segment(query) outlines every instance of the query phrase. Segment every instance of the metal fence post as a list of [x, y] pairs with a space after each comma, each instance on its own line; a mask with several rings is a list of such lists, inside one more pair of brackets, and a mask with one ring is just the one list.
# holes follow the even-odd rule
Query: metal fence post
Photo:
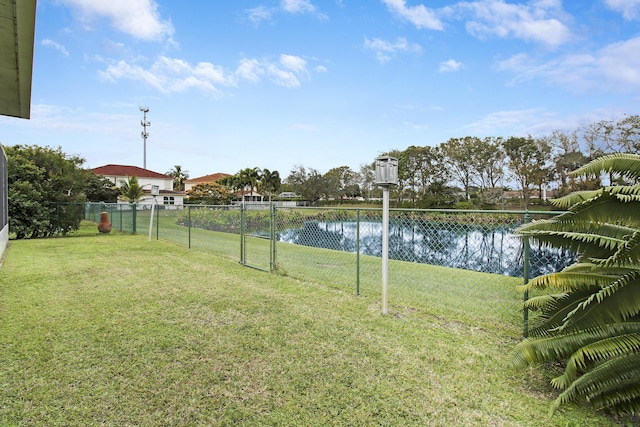
[[60, 202], [56, 202], [56, 217], [57, 225], [56, 223], [57, 229], [57, 234], [59, 237], [61, 233], [60, 216]]
[[[523, 277], [524, 285], [528, 285], [527, 284], [529, 280], [530, 262], [530, 250], [529, 237], [525, 236], [523, 239]], [[528, 310], [525, 306], [523, 309], [523, 336], [526, 338], [528, 335]], [[524, 222], [525, 224], [530, 222], [530, 216], [527, 211], [524, 216]], [[523, 296], [523, 301], [526, 302], [529, 296], [528, 290], [525, 290]]]
[[191, 249], [191, 205], [187, 205], [188, 217], [188, 248]]
[[356, 211], [356, 295], [360, 295], [360, 210], [359, 207]]
[[245, 238], [245, 209], [244, 205], [241, 205], [240, 210], [240, 262], [241, 264], [245, 264], [245, 246], [244, 242]]
[[272, 273], [276, 271], [276, 222], [277, 218], [276, 207], [272, 202], [271, 207], [271, 214], [270, 251], [270, 272]]
[[137, 223], [136, 225], [137, 219], [137, 205], [135, 202], [131, 204], [132, 210], [132, 234], [136, 234], [137, 228]]

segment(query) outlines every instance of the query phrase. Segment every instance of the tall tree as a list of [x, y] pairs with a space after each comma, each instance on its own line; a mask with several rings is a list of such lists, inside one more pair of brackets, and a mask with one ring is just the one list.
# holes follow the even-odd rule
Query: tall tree
[[554, 180], [558, 182], [558, 189], [557, 196], [564, 196], [574, 191], [591, 189], [595, 189], [599, 184], [599, 179], [594, 187], [590, 185], [594, 181], [590, 178], [578, 177], [574, 177], [571, 172], [588, 163], [589, 159], [580, 150], [578, 132], [568, 133], [559, 131], [555, 131], [547, 138], [553, 150], [553, 161], [552, 172]]
[[548, 179], [548, 172], [547, 163], [550, 159], [551, 147], [547, 141], [543, 139], [538, 139], [528, 136], [527, 138], [521, 137], [511, 137], [503, 142], [503, 146], [508, 159], [510, 170], [514, 177], [518, 182], [522, 191], [524, 207], [528, 206], [530, 198], [532, 187], [536, 186], [541, 187]]
[[400, 153], [398, 160], [398, 174], [406, 184], [407, 188], [407, 195], [411, 200], [414, 205], [421, 188], [423, 167], [423, 147], [410, 146]]
[[470, 189], [471, 185], [476, 178], [476, 171], [473, 166], [473, 162], [471, 161], [476, 153], [476, 147], [480, 141], [477, 137], [467, 137], [461, 138], [452, 138], [440, 145], [450, 172], [463, 187], [466, 199], [470, 199]]
[[[242, 190], [243, 192], [247, 190], [247, 188], [250, 193], [250, 198], [253, 199], [253, 192], [257, 189], [257, 184], [260, 179], [260, 169], [256, 167], [252, 168], [247, 168], [243, 169], [237, 173], [239, 180], [240, 185], [242, 185]], [[244, 202], [244, 194], [242, 194], [242, 199]]]
[[640, 156], [635, 154], [612, 154], [596, 160], [577, 170], [572, 174], [597, 176], [603, 171], [609, 171], [632, 184], [605, 187], [598, 190], [577, 192], [553, 202], [557, 207], [570, 210], [552, 219], [533, 222], [521, 227], [517, 232], [551, 246], [571, 249], [580, 254], [577, 262], [563, 271], [535, 278], [526, 286], [526, 290], [545, 290], [542, 295], [530, 299], [524, 304], [527, 309], [539, 311], [538, 324], [529, 333], [530, 337], [516, 346], [513, 362], [517, 365], [537, 365], [543, 362], [561, 362], [565, 368], [564, 373], [551, 381], [552, 385], [563, 390], [552, 406], [552, 411], [567, 403], [583, 399], [599, 409], [605, 409], [614, 413], [628, 412], [634, 414], [640, 414]]
[[326, 188], [326, 195], [329, 197], [333, 197], [342, 200], [344, 197], [359, 193], [359, 188], [353, 188], [357, 187], [355, 174], [351, 168], [347, 166], [339, 166], [341, 167], [332, 168], [324, 174], [324, 181]]
[[287, 183], [293, 186], [295, 192], [308, 201], [315, 205], [323, 196], [326, 196], [326, 185], [324, 177], [320, 172], [312, 168], [307, 171], [305, 167], [301, 165], [295, 165], [286, 180]]
[[175, 165], [172, 169], [166, 172], [166, 175], [173, 177], [173, 187], [175, 191], [184, 191], [185, 187], [184, 181], [186, 181], [189, 177], [188, 171], [182, 169], [182, 165]]
[[364, 163], [360, 165], [360, 170], [356, 176], [357, 182], [361, 190], [361, 193], [367, 197], [367, 198], [371, 198], [374, 190], [375, 172], [374, 165]]
[[278, 171], [271, 171], [265, 168], [261, 170], [260, 187], [260, 191], [267, 193], [269, 198], [269, 202], [271, 202], [272, 194], [278, 191], [281, 185], [281, 180], [280, 175]]

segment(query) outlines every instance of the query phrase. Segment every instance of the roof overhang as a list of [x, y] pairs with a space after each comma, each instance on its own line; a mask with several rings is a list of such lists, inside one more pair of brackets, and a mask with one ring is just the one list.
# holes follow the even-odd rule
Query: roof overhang
[[0, 114], [27, 119], [30, 118], [32, 74], [36, 9], [36, 0], [0, 0]]

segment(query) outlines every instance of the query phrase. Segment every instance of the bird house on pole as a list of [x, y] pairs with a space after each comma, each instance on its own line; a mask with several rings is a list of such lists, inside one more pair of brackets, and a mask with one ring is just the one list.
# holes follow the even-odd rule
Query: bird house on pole
[[389, 156], [381, 156], [376, 159], [375, 166], [375, 184], [381, 186], [397, 185], [398, 181], [398, 161], [396, 158]]

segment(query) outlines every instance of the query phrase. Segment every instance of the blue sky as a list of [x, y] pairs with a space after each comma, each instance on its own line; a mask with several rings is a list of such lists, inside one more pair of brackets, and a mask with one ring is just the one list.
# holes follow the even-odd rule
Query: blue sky
[[344, 164], [356, 170], [384, 152], [414, 145], [435, 145], [457, 136], [542, 136], [556, 129], [571, 131], [586, 123], [640, 112], [640, 0], [561, 1], [557, 0], [509, 1], [504, 0], [448, 1], [402, 0], [99, 0], [38, 0], [31, 119], [0, 118], [0, 141], [6, 145], [22, 144], [61, 147], [66, 153], [82, 155], [90, 168], [110, 163], [143, 166], [143, 147], [140, 106], [148, 108], [147, 169], [164, 172], [179, 164], [193, 177], [218, 172], [234, 173], [243, 168], [254, 166], [278, 171], [285, 178], [296, 164], [324, 172]]

